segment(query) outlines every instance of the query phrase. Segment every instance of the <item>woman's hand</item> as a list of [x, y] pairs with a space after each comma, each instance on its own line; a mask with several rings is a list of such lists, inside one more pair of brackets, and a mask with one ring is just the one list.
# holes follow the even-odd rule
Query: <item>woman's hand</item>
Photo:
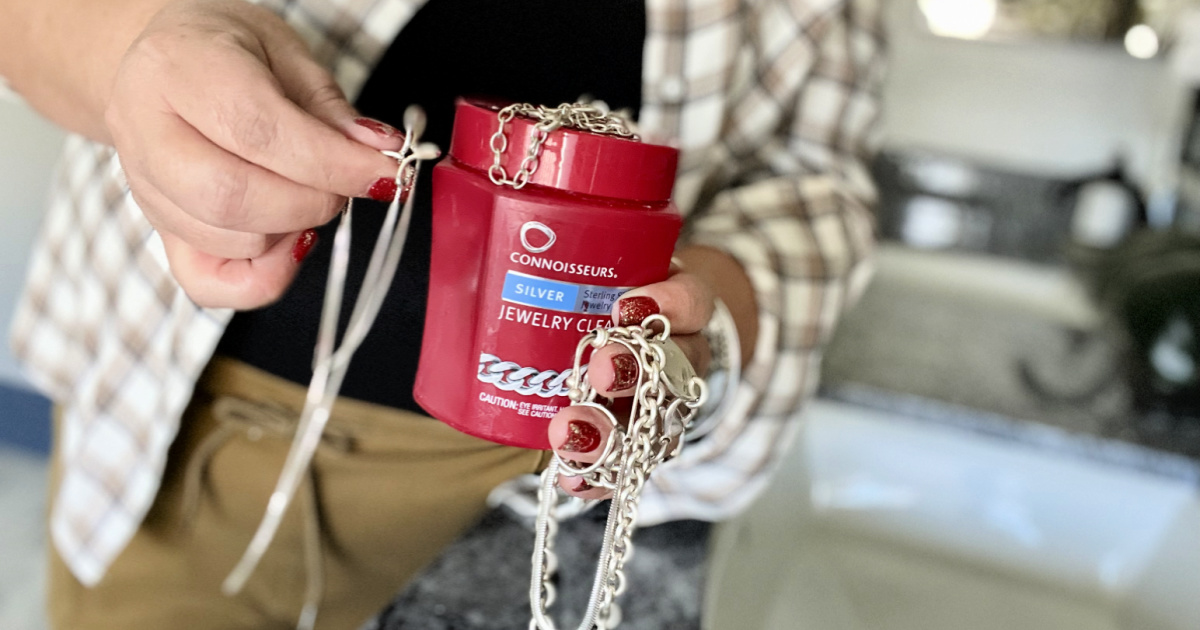
[[[683, 250], [678, 255], [687, 271], [673, 268], [671, 276], [665, 281], [631, 290], [614, 306], [613, 323], [620, 326], [636, 325], [651, 314], [661, 314], [671, 322], [672, 337], [700, 375], [706, 372], [711, 355], [707, 341], [699, 333], [713, 316], [714, 296], [719, 296], [729, 305], [738, 328], [744, 360], [749, 360], [757, 333], [755, 300], [749, 281], [739, 264], [725, 253], [709, 248], [697, 247]], [[549, 424], [549, 441], [562, 458], [587, 465], [597, 461], [612, 429], [601, 413], [592, 408], [569, 406], [559, 411]], [[628, 349], [618, 344], [611, 344], [594, 352], [589, 362], [587, 377], [600, 396], [614, 399], [613, 410], [628, 409], [638, 378], [638, 363]], [[603, 499], [611, 495], [608, 490], [590, 487], [582, 479], [559, 475], [559, 485], [569, 494], [588, 499]]]
[[168, 4], [154, 15], [126, 52], [113, 80], [104, 119], [136, 201], [161, 235], [174, 276], [193, 300], [205, 307], [255, 308], [276, 300], [287, 289], [314, 238], [310, 229], [334, 218], [349, 196], [389, 197], [394, 191], [395, 162], [379, 153], [380, 149], [397, 150], [403, 142], [399, 132], [378, 122], [359, 118], [330, 75], [311, 58], [301, 39], [275, 14], [240, 0], [184, 0]]
[[65, 128], [116, 148], [135, 199], [162, 237], [173, 274], [191, 297], [202, 306], [250, 308], [270, 303], [285, 291], [314, 240], [311, 229], [334, 217], [348, 196], [388, 197], [394, 189], [395, 164], [378, 150], [398, 149], [403, 141], [393, 128], [358, 117], [328, 74], [313, 60], [296, 34], [275, 13], [241, 0], [0, 0], [0, 72], [35, 109]]

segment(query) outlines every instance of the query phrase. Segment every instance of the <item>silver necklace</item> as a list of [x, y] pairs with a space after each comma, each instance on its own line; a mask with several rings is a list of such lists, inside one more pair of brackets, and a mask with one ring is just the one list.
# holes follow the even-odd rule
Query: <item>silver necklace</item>
[[[553, 132], [561, 128], [575, 129], [598, 134], [637, 139], [637, 135], [629, 129], [627, 120], [618, 114], [612, 113], [593, 105], [582, 103], [564, 103], [555, 108], [518, 102], [502, 109], [497, 113], [498, 123], [497, 131], [490, 138], [490, 147], [493, 153], [493, 163], [488, 171], [489, 178], [496, 185], [508, 185], [518, 190], [525, 186], [538, 168], [542, 146]], [[509, 143], [505, 130], [508, 123], [517, 115], [536, 120], [535, 133], [528, 146], [527, 151], [515, 175], [510, 178], [502, 165], [503, 156]]]
[[[551, 579], [558, 564], [553, 545], [558, 526], [556, 510], [560, 496], [555, 486], [559, 474], [581, 478], [590, 485], [611, 490], [613, 495], [589, 603], [578, 630], [609, 630], [619, 625], [622, 611], [616, 600], [627, 588], [624, 565], [633, 553], [632, 541], [641, 493], [652, 472], [663, 462], [677, 455], [684, 444], [684, 435], [709, 394], [705, 382], [699, 378], [678, 346], [670, 338], [670, 322], [661, 315], [650, 316], [641, 325], [597, 330], [584, 337], [577, 346], [569, 393], [572, 405], [596, 408], [613, 428], [597, 462], [583, 468], [556, 456], [541, 478], [530, 591], [530, 630], [557, 630], [547, 611], [556, 598]], [[622, 425], [607, 407], [596, 402], [599, 393], [581, 376], [586, 348], [598, 349], [613, 343], [620, 344], [632, 352], [640, 368], [628, 425]]]

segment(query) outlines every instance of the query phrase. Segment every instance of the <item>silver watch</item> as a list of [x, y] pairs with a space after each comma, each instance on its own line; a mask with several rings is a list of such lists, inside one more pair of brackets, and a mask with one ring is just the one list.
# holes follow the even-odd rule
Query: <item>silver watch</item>
[[707, 373], [702, 376], [709, 386], [710, 395], [699, 411], [685, 438], [687, 442], [699, 440], [712, 431], [727, 415], [733, 403], [741, 378], [741, 347], [735, 322], [729, 309], [720, 298], [714, 298], [714, 309], [712, 317], [700, 334], [708, 341], [711, 353], [711, 359]]

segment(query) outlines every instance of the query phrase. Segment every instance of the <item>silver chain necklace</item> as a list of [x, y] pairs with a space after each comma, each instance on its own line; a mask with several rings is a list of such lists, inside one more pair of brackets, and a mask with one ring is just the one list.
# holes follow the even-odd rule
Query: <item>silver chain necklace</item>
[[[641, 493], [652, 472], [663, 462], [678, 454], [684, 442], [684, 435], [709, 394], [705, 382], [698, 377], [678, 346], [670, 338], [670, 322], [660, 315], [652, 315], [640, 325], [597, 330], [584, 337], [577, 346], [569, 393], [573, 406], [585, 406], [598, 410], [613, 428], [597, 462], [583, 468], [556, 456], [541, 478], [530, 591], [531, 620], [529, 630], [557, 630], [547, 611], [556, 598], [551, 579], [558, 563], [553, 544], [558, 527], [556, 508], [560, 497], [555, 485], [559, 475], [582, 478], [587, 484], [611, 490], [613, 495], [589, 603], [578, 630], [609, 630], [620, 625], [621, 610], [616, 600], [627, 588], [624, 565], [633, 553], [632, 540]], [[596, 402], [599, 393], [582, 376], [584, 354], [588, 347], [598, 349], [613, 343], [620, 344], [632, 352], [638, 362], [639, 374], [628, 426], [622, 425], [607, 407]]]
[[[550, 134], [561, 128], [567, 128], [633, 139], [638, 138], [628, 127], [626, 119], [595, 106], [582, 103], [565, 103], [554, 108], [517, 102], [502, 109], [498, 112], [498, 130], [490, 137], [490, 147], [493, 153], [493, 163], [488, 172], [489, 177], [495, 185], [508, 185], [518, 190], [524, 187], [538, 169], [542, 147]], [[508, 147], [508, 139], [504, 128], [517, 114], [538, 121], [535, 126], [536, 134], [531, 142], [516, 174], [510, 178], [502, 165], [503, 156]]]

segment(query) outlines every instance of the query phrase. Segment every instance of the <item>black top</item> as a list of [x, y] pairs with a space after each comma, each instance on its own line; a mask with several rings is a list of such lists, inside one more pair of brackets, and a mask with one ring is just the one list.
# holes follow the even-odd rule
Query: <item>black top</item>
[[[642, 53], [645, 35], [644, 0], [605, 0], [565, 3], [561, 0], [430, 0], [399, 34], [364, 87], [356, 107], [364, 114], [399, 126], [405, 106], [415, 102], [424, 108], [430, 120], [423, 139], [448, 149], [456, 98], [462, 95], [491, 96], [513, 101], [549, 105], [577, 101], [582, 94], [605, 101], [613, 109], [629, 108], [636, 113], [641, 101]], [[348, 397], [424, 413], [411, 395], [420, 352], [427, 296], [430, 252], [431, 165], [426, 164], [419, 184], [410, 231], [396, 277], [369, 335], [355, 355], [340, 393]], [[235, 314], [217, 350], [288, 380], [306, 385], [311, 377], [311, 367], [336, 221], [318, 229], [319, 239], [286, 295], [271, 307]], [[360, 199], [355, 201], [352, 249], [340, 330], [344, 330], [387, 205]]]

